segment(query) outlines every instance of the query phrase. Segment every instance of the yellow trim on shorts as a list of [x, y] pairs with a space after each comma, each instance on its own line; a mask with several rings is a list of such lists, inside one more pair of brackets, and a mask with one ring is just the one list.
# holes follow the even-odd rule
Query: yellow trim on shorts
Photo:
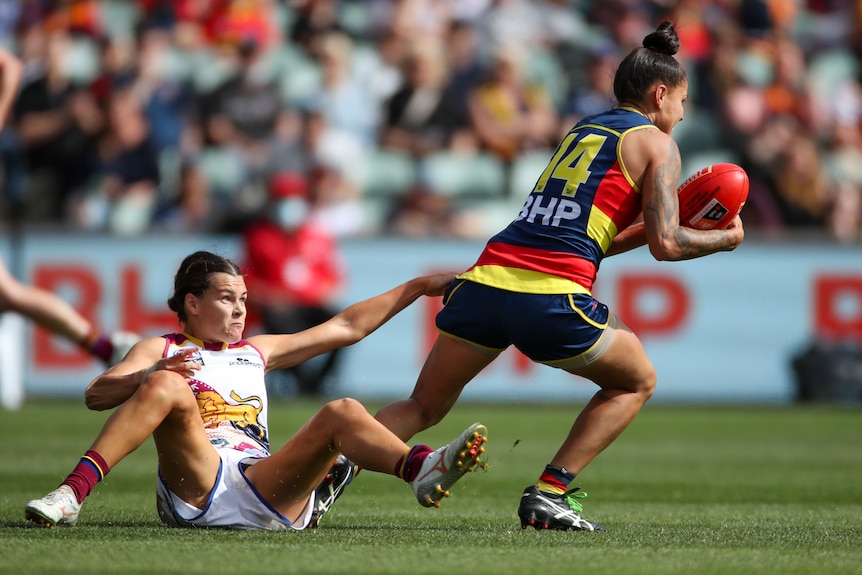
[[[568, 295], [569, 304], [573, 311], [577, 313], [582, 319], [591, 325], [599, 329], [604, 329], [608, 326], [608, 322], [602, 323], [596, 322], [590, 318], [580, 309], [575, 306], [574, 300], [572, 294]], [[609, 322], [611, 316], [609, 313]]]
[[464, 284], [468, 280], [462, 279], [458, 284], [454, 286], [451, 290], [446, 296], [443, 302], [444, 305], [448, 304], [452, 297]]

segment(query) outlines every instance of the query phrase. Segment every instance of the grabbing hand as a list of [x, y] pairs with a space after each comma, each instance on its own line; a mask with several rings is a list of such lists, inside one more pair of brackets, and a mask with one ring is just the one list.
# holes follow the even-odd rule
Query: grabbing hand
[[151, 371], [162, 370], [172, 371], [179, 374], [188, 380], [194, 376], [194, 372], [200, 370], [202, 366], [199, 361], [190, 359], [194, 357], [201, 351], [196, 347], [192, 348], [185, 348], [178, 351], [172, 356], [161, 359], [152, 366]]
[[445, 272], [431, 275], [425, 277], [427, 283], [424, 291], [424, 295], [429, 296], [439, 296], [443, 295], [446, 289], [455, 278], [456, 274], [451, 272]]

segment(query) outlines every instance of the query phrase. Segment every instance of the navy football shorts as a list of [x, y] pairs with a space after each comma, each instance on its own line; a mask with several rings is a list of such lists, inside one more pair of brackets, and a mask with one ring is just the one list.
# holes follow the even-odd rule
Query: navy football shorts
[[618, 323], [607, 307], [588, 294], [533, 294], [513, 292], [458, 279], [452, 282], [444, 295], [444, 308], [437, 314], [436, 325], [439, 331], [462, 342], [469, 347], [495, 355], [513, 345], [533, 361], [563, 368], [587, 365], [602, 355], [611, 344]]

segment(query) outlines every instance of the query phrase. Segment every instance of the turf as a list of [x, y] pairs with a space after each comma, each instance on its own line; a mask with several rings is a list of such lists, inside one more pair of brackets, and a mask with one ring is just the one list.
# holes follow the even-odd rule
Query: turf
[[[2, 466], [0, 481], [0, 573], [268, 573], [410, 573], [481, 573], [746, 574], [862, 574], [862, 418], [858, 409], [834, 407], [733, 407], [647, 406], [631, 427], [576, 480], [588, 493], [585, 516], [605, 524], [607, 533], [522, 532], [515, 512], [520, 492], [535, 478], [560, 443], [580, 406], [502, 406], [467, 404], [457, 406], [444, 422], [415, 439], [437, 446], [477, 419], [489, 425], [489, 469], [466, 476], [439, 510], [421, 508], [405, 485], [391, 477], [362, 472], [317, 530], [295, 533], [171, 530], [158, 523], [154, 501], [155, 470], [153, 445], [148, 443], [116, 467], [85, 503], [78, 527], [42, 529], [23, 520], [23, 504], [55, 487], [86, 449], [108, 414], [87, 412], [80, 403], [28, 402], [19, 411], [3, 413], [0, 422]], [[269, 420], [273, 445], [279, 445], [318, 407], [315, 403], [276, 401]]]

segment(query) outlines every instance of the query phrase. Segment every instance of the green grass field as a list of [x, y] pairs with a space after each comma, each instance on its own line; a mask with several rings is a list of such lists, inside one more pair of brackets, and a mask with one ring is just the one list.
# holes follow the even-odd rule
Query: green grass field
[[[606, 525], [606, 534], [521, 531], [516, 511], [521, 490], [534, 480], [561, 441], [580, 406], [522, 406], [458, 405], [441, 425], [414, 438], [437, 447], [470, 423], [479, 419], [489, 426], [488, 458], [492, 468], [466, 476], [439, 510], [421, 508], [409, 488], [396, 478], [362, 472], [318, 530], [290, 533], [173, 530], [161, 526], [154, 511], [155, 455], [150, 442], [117, 466], [85, 503], [78, 527], [45, 529], [30, 525], [22, 516], [25, 502], [54, 488], [71, 469], [108, 414], [88, 412], [81, 403], [29, 402], [19, 411], [2, 413], [0, 486], [0, 573], [181, 573], [186, 574], [363, 573], [475, 573], [742, 574], [862, 574], [862, 414], [859, 410], [827, 407], [757, 408], [648, 405], [631, 427], [575, 481], [588, 492], [585, 515]], [[314, 403], [277, 401], [272, 406], [270, 423], [272, 444], [278, 446], [318, 407]]]

